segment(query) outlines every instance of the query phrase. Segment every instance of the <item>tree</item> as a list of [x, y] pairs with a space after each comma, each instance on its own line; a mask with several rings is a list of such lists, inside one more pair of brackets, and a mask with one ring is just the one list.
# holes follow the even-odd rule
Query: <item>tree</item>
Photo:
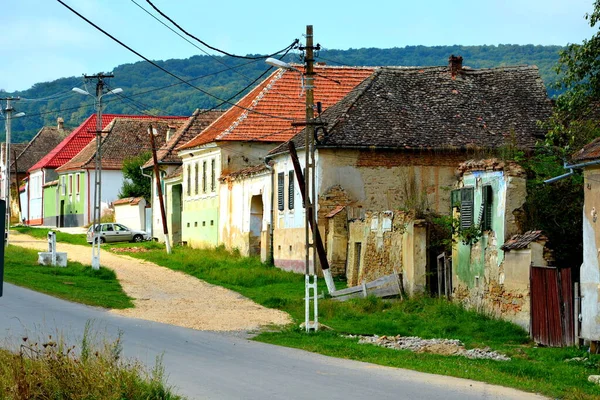
[[[555, 111], [548, 124], [549, 130], [546, 140], [547, 145], [557, 146], [563, 149], [566, 157], [600, 135], [599, 115], [598, 108], [600, 101], [600, 30], [589, 39], [580, 44], [569, 44], [564, 50], [559, 53], [559, 60], [554, 70], [560, 77], [556, 86], [566, 91], [556, 99]], [[593, 13], [584, 15], [591, 27], [595, 27], [600, 21], [600, 0], [595, 0]]]
[[129, 158], [124, 161], [122, 171], [125, 178], [124, 182], [119, 194], [119, 198], [134, 197], [143, 197], [147, 201], [151, 201], [151, 179], [143, 175], [141, 168], [151, 157], [151, 152], [147, 151], [137, 156]]

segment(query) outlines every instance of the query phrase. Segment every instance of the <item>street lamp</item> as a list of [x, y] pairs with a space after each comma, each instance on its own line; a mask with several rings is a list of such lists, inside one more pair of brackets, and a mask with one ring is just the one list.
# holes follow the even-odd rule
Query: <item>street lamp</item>
[[[9, 242], [10, 214], [10, 203], [11, 195], [10, 190], [11, 186], [10, 181], [10, 154], [11, 132], [12, 117], [16, 118], [24, 116], [26, 114], [22, 112], [12, 115], [14, 109], [11, 104], [11, 100], [19, 100], [18, 96], [17, 98], [6, 98], [6, 106], [5, 110], [6, 115], [5, 124], [6, 133], [5, 154], [5, 190], [6, 212], [5, 216], [6, 220], [5, 225], [6, 223], [5, 245], [7, 246]], [[17, 194], [18, 196], [18, 189]]]
[[[269, 65], [298, 72], [302, 75], [302, 85], [305, 92], [306, 106], [305, 123], [292, 123], [296, 126], [305, 125], [305, 158], [304, 189], [303, 194], [305, 210], [305, 326], [307, 333], [311, 329], [318, 330], [318, 305], [316, 264], [317, 260], [317, 246], [321, 244], [316, 223], [316, 207], [317, 197], [315, 177], [315, 145], [314, 134], [315, 130], [314, 111], [314, 89], [313, 50], [318, 49], [319, 45], [313, 47], [313, 27], [308, 24], [306, 34], [306, 46], [301, 50], [306, 50], [306, 70], [303, 72], [289, 64], [274, 58], [268, 58], [264, 61]], [[322, 269], [329, 292], [335, 291], [335, 286], [329, 269], [326, 265], [322, 265]], [[310, 321], [311, 303], [311, 296], [313, 301], [313, 322]], [[313, 269], [310, 268], [311, 256], [313, 261]]]
[[98, 270], [100, 267], [100, 236], [99, 236], [101, 213], [101, 151], [102, 111], [103, 109], [102, 98], [107, 95], [120, 93], [124, 90], [120, 88], [113, 89], [105, 93], [103, 92], [104, 84], [103, 78], [112, 77], [112, 75], [107, 75], [99, 74], [95, 76], [85, 76], [85, 78], [94, 78], [98, 79], [96, 87], [96, 97], [85, 90], [76, 87], [71, 90], [77, 93], [90, 96], [95, 98], [96, 116], [96, 143], [95, 166], [94, 208], [92, 226], [92, 261], [91, 259], [92, 268]]

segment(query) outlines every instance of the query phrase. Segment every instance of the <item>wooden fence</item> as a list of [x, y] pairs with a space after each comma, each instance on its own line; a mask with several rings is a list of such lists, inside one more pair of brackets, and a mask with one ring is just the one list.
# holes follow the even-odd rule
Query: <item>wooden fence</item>
[[393, 274], [387, 275], [367, 283], [363, 282], [361, 285], [335, 291], [331, 293], [332, 298], [339, 301], [343, 301], [354, 298], [365, 298], [369, 296], [384, 297], [389, 297], [398, 296], [402, 299], [402, 275], [395, 272]]

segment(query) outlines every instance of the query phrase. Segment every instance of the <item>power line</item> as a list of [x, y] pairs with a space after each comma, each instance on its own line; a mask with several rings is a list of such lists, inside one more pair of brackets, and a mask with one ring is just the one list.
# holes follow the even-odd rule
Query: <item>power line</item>
[[209, 48], [220, 53], [231, 57], [245, 59], [250, 59], [254, 60], [259, 59], [265, 59], [277, 55], [294, 47], [300, 42], [297, 38], [293, 44], [279, 51], [269, 55], [263, 56], [254, 57], [244, 56], [235, 55], [211, 46], [205, 42], [193, 35], [188, 32], [153, 4], [150, 0], [145, 0], [153, 9], [170, 22], [185, 34]]
[[[157, 64], [153, 61], [144, 56], [127, 45], [109, 33], [98, 26], [68, 5], [61, 0], [56, 0], [61, 4], [85, 21], [120, 45], [157, 68], [180, 81], [201, 92], [220, 101], [245, 110], [246, 111], [261, 115], [269, 118], [276, 119], [293, 121], [293, 118], [281, 117], [259, 112], [224, 100], [213, 94], [194, 85]], [[294, 46], [287, 46], [291, 49]]]

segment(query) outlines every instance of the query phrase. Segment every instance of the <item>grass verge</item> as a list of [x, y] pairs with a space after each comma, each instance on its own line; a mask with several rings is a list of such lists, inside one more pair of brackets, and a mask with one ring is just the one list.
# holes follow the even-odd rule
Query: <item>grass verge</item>
[[[16, 226], [12, 226], [11, 231], [16, 231], [20, 233], [26, 234], [36, 238], [46, 240], [48, 234], [52, 229], [44, 228], [39, 228], [20, 225]], [[83, 234], [71, 234], [59, 231], [52, 230], [56, 233], [57, 242], [67, 243], [71, 244], [80, 245], [89, 245], [86, 240], [86, 236]]]
[[[262, 332], [254, 340], [279, 345], [298, 348], [331, 356], [363, 361], [388, 366], [477, 380], [569, 400], [594, 399], [600, 398], [600, 387], [587, 381], [589, 375], [600, 374], [600, 356], [587, 354], [586, 349], [568, 348], [539, 348], [529, 341], [528, 334], [516, 325], [465, 309], [456, 304], [426, 297], [416, 298], [404, 301], [388, 301], [375, 298], [357, 299], [342, 303], [327, 299], [319, 301], [319, 321], [333, 328], [332, 332], [305, 333], [294, 327], [277, 332]], [[167, 255], [162, 244], [154, 243], [143, 243], [144, 251], [127, 254], [176, 270], [181, 271], [211, 283], [229, 288], [265, 306], [286, 311], [298, 322], [304, 320], [304, 277], [263, 264], [257, 259], [240, 257], [221, 248], [209, 250], [174, 247], [171, 255]], [[487, 347], [510, 356], [512, 361], [473, 360], [458, 356], [445, 356], [388, 349], [365, 344], [358, 344], [356, 339], [346, 338], [345, 334], [418, 336], [424, 338], [460, 339], [467, 348]], [[132, 245], [124, 244], [110, 247], [126, 247]], [[319, 291], [326, 291], [323, 285]]]
[[88, 266], [70, 260], [66, 268], [42, 266], [37, 263], [38, 256], [37, 251], [9, 245], [5, 252], [5, 262], [4, 279], [8, 282], [67, 300], [74, 301], [89, 305], [108, 308], [121, 309], [133, 307], [132, 299], [125, 294], [113, 271], [106, 268], [95, 270]]
[[110, 343], [95, 344], [90, 338], [87, 328], [79, 348], [69, 346], [59, 338], [48, 337], [39, 343], [24, 337], [16, 352], [12, 352], [0, 349], [0, 394], [0, 399], [22, 400], [35, 399], [92, 399], [125, 400], [149, 399], [154, 400], [178, 400], [183, 398], [175, 395], [165, 382], [163, 370], [159, 359], [152, 371], [147, 371], [142, 364], [134, 360], [124, 360], [121, 356], [121, 337]]

